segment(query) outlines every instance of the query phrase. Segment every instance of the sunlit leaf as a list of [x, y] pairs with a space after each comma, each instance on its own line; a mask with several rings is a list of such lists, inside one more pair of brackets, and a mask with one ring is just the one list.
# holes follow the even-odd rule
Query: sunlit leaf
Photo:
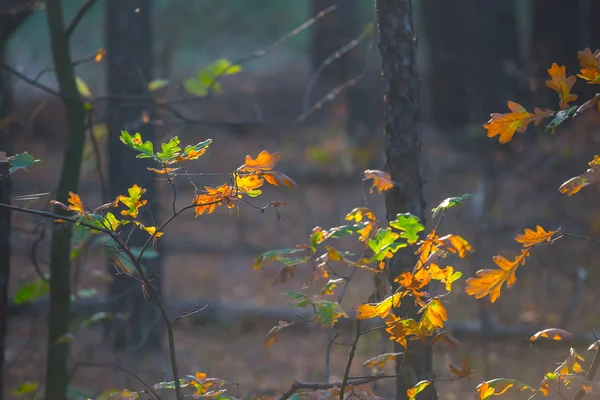
[[321, 300], [313, 301], [313, 305], [314, 305], [318, 322], [320, 322], [323, 328], [332, 328], [338, 320], [342, 317], [348, 317], [346, 313], [340, 307], [339, 303], [331, 301]]
[[452, 207], [457, 206], [464, 206], [464, 201], [473, 195], [470, 194], [465, 194], [458, 197], [453, 197], [447, 198], [441, 202], [438, 206], [432, 209], [433, 214], [433, 218], [435, 218], [441, 213]]
[[149, 91], [156, 91], [168, 85], [168, 80], [162, 79], [157, 79], [148, 83], [147, 87]]
[[581, 70], [577, 76], [587, 81], [588, 84], [600, 84], [600, 50], [595, 50], [593, 54], [590, 49], [591, 48], [587, 48], [582, 51], [578, 52], [578, 57], [580, 62]]
[[84, 81], [79, 77], [75, 77], [77, 89], [81, 95], [82, 96], [86, 98], [91, 98], [93, 97], [91, 92], [88, 86], [85, 81]]
[[446, 310], [439, 299], [432, 299], [421, 311], [423, 314], [419, 323], [419, 331], [425, 332], [429, 334], [433, 333], [436, 329], [444, 327], [444, 323], [448, 319]]
[[255, 160], [251, 156], [247, 155], [245, 161], [244, 165], [238, 168], [238, 171], [245, 171], [257, 173], [268, 171], [272, 170], [280, 159], [281, 157], [280, 153], [272, 153], [272, 154], [265, 150], [262, 150], [259, 154]]
[[141, 196], [146, 192], [146, 189], [143, 189], [136, 184], [128, 189], [129, 196], [122, 195], [117, 197], [118, 201], [125, 205], [129, 209], [121, 211], [121, 215], [129, 216], [136, 219], [140, 208], [146, 204], [147, 204], [147, 200], [141, 200]]
[[449, 234], [438, 239], [444, 246], [445, 249], [451, 253], [458, 255], [460, 258], [464, 259], [468, 257], [469, 253], [473, 253], [475, 251], [472, 247], [465, 239], [458, 235]]
[[368, 246], [374, 253], [373, 260], [381, 261], [387, 258], [391, 258], [399, 249], [407, 246], [407, 244], [403, 242], [395, 242], [401, 235], [392, 231], [388, 228], [384, 229], [379, 229], [373, 238], [368, 240]]
[[556, 63], [553, 63], [551, 67], [547, 70], [552, 80], [545, 81], [547, 86], [559, 94], [560, 104], [560, 109], [565, 109], [568, 107], [568, 103], [576, 100], [578, 96], [570, 93], [571, 90], [576, 81], [576, 77], [572, 76], [566, 77], [566, 66], [560, 66]]
[[120, 139], [124, 144], [140, 153], [135, 157], [140, 158], [154, 158], [154, 151], [152, 142], [149, 141], [143, 142], [143, 140], [140, 133], [136, 133], [133, 137], [126, 131], [121, 131]]
[[528, 228], [525, 230], [523, 234], [520, 234], [515, 237], [515, 241], [519, 243], [523, 244], [524, 247], [529, 247], [546, 242], [550, 242], [554, 234], [556, 234], [556, 231], [547, 231], [538, 224], [535, 231]]
[[[263, 253], [254, 261], [253, 265], [253, 269], [258, 270], [263, 268], [265, 264], [270, 262], [283, 261], [289, 260], [289, 256], [297, 253], [306, 252], [306, 248], [302, 247], [296, 247], [298, 248], [289, 249], [271, 250]], [[300, 264], [300, 260], [305, 263], [305, 259], [297, 259]], [[290, 265], [289, 263], [285, 265]]]
[[426, 228], [421, 224], [419, 218], [409, 213], [405, 213], [403, 214], [398, 214], [395, 220], [389, 222], [390, 226], [401, 231], [400, 237], [407, 239], [409, 244], [413, 244], [417, 242], [418, 238], [418, 234]]
[[397, 293], [376, 304], [363, 304], [357, 307], [358, 314], [357, 315], [357, 319], [369, 319], [377, 317], [384, 318], [384, 319], [388, 316], [392, 309], [399, 307], [401, 298], [401, 293]]
[[179, 154], [182, 149], [179, 147], [180, 143], [180, 139], [176, 136], [172, 138], [167, 142], [161, 144], [161, 151], [157, 152], [156, 155], [159, 161], [163, 163], [168, 164], [170, 160], [174, 159]]
[[266, 181], [275, 186], [284, 185], [291, 188], [298, 185], [290, 178], [286, 175], [278, 171], [267, 171], [260, 174]]
[[477, 271], [476, 278], [470, 278], [466, 280], [467, 285], [466, 289], [466, 293], [473, 296], [478, 299], [489, 295], [492, 303], [499, 297], [502, 285], [506, 283], [509, 289], [516, 281], [516, 271], [517, 267], [524, 264], [529, 254], [529, 250], [523, 249], [521, 254], [516, 257], [514, 261], [510, 261], [502, 256], [495, 256], [493, 259], [499, 269], [484, 269]]
[[431, 384], [431, 381], [425, 380], [418, 382], [416, 385], [411, 388], [407, 390], [407, 396], [410, 400], [414, 400], [418, 394]]
[[523, 133], [529, 124], [533, 122], [537, 126], [544, 119], [553, 113], [551, 110], [542, 111], [538, 108], [535, 109], [533, 114], [528, 112], [524, 107], [517, 103], [509, 101], [508, 106], [512, 113], [504, 114], [495, 113], [491, 114], [491, 118], [487, 123], [483, 125], [488, 131], [487, 137], [492, 137], [499, 136], [499, 142], [504, 144], [512, 140], [513, 136], [516, 132]]
[[394, 186], [389, 173], [383, 171], [377, 170], [365, 170], [363, 173], [363, 180], [373, 179], [373, 183], [370, 191], [372, 194], [375, 189], [380, 193], [381, 193], [390, 189]]
[[600, 156], [595, 156], [593, 160], [589, 164], [589, 169], [583, 174], [572, 178], [565, 182], [559, 188], [560, 193], [565, 194], [569, 196], [573, 195], [579, 192], [582, 188], [591, 185], [600, 183], [600, 164], [598, 160], [600, 160]]
[[533, 335], [528, 341], [532, 342], [536, 341], [542, 338], [545, 338], [557, 341], [568, 339], [572, 338], [572, 334], [564, 330], [556, 328], [549, 328], [551, 329], [546, 329], [538, 332]]
[[33, 156], [27, 152], [23, 152], [6, 158], [5, 154], [0, 158], [0, 162], [7, 162], [10, 166], [9, 171], [9, 175], [21, 169], [25, 170], [32, 165], [40, 161]]
[[362, 365], [363, 367], [378, 368], [383, 368], [387, 361], [395, 361], [398, 355], [405, 354], [402, 352], [398, 352], [396, 353], [387, 353], [381, 354], [366, 361]]

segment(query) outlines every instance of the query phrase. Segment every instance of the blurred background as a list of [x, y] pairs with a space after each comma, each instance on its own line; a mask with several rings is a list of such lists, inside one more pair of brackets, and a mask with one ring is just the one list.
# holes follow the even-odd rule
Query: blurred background
[[[359, 173], [366, 169], [383, 169], [382, 92], [373, 0], [152, 0], [124, 1], [98, 0], [86, 14], [71, 38], [71, 56], [77, 63], [75, 73], [88, 88], [90, 99], [109, 98], [95, 106], [91, 123], [94, 141], [87, 138], [79, 196], [90, 206], [102, 204], [103, 196], [98, 164], [109, 179], [129, 174], [143, 182], [154, 181], [153, 173], [135, 166], [134, 152], [110, 153], [111, 135], [123, 128], [153, 136], [156, 142], [177, 135], [185, 145], [213, 138], [209, 152], [190, 168], [190, 177], [176, 181], [179, 200], [192, 201], [195, 186], [214, 186], [227, 181], [227, 174], [264, 149], [283, 154], [278, 168], [299, 183], [295, 189], [267, 188], [255, 204], [260, 207], [273, 200], [286, 202], [279, 215], [244, 205], [236, 213], [223, 209], [195, 219], [191, 212], [169, 226], [146, 262], [160, 284], [172, 315], [210, 303], [210, 307], [175, 324], [180, 372], [199, 372], [238, 383], [243, 398], [281, 393], [295, 380], [317, 381], [323, 379], [329, 332], [302, 324], [281, 332], [277, 344], [265, 348], [266, 333], [280, 321], [296, 318], [283, 293], [300, 289], [312, 270], [299, 268], [294, 278], [282, 284], [271, 285], [280, 266], [273, 264], [261, 271], [252, 270], [253, 261], [264, 251], [307, 243], [312, 228], [342, 225], [345, 215], [355, 207], [368, 206], [385, 219], [383, 196], [370, 194]], [[585, 170], [600, 142], [599, 117], [581, 118], [551, 134], [540, 127], [518, 135], [506, 146], [487, 138], [483, 126], [492, 112], [506, 113], [508, 99], [527, 107], [556, 108], [556, 95], [544, 85], [552, 62], [567, 66], [567, 76], [578, 72], [577, 50], [600, 48], [600, 2], [591, 0], [414, 0], [421, 84], [422, 154], [427, 211], [448, 197], [472, 193], [466, 207], [450, 211], [440, 230], [464, 236], [477, 250], [470, 259], [456, 264], [465, 278], [493, 265], [492, 256], [500, 254], [510, 258], [519, 251], [513, 236], [536, 225], [596, 237], [600, 232], [600, 209], [595, 188], [569, 198], [557, 192], [559, 184]], [[534, 386], [568, 354], [568, 344], [541, 347], [528, 345], [527, 338], [540, 327], [562, 327], [576, 335], [574, 347], [586, 349], [591, 330], [600, 328], [597, 258], [594, 243], [567, 239], [536, 251], [518, 276], [519, 281], [494, 304], [467, 296], [460, 281], [448, 303], [451, 330], [461, 344], [454, 350], [436, 349], [434, 365], [441, 378], [448, 375], [448, 363], [458, 364], [462, 355], [470, 356], [473, 368], [485, 367], [474, 379], [436, 384], [443, 400], [469, 397], [479, 382], [496, 377], [516, 378]], [[89, 244], [84, 233], [76, 230], [73, 270], [74, 310], [79, 321], [106, 311], [117, 317], [81, 328], [72, 340], [70, 388], [73, 398], [93, 397], [109, 388], [134, 389], [140, 385], [125, 369], [152, 383], [170, 378], [169, 362], [157, 312], [144, 302], [140, 288], [108, 267], [102, 246]], [[13, 196], [55, 191], [67, 140], [61, 101], [12, 74], [6, 74], [19, 127], [12, 133], [14, 152], [27, 151], [43, 161], [13, 177]], [[7, 394], [24, 381], [43, 382], [48, 304], [43, 295], [34, 301], [10, 303], [5, 376]], [[34, 6], [5, 43], [4, 63], [31, 80], [56, 89], [51, 53], [44, 6]], [[48, 270], [50, 222], [13, 213], [10, 297], [41, 280], [39, 274]], [[219, 58], [242, 66], [242, 71], [222, 78], [221, 93], [193, 97], [184, 83]], [[123, 94], [136, 75], [141, 82], [162, 81], [151, 97], [173, 106], [151, 108], [143, 100], [115, 119], [109, 94]], [[154, 213], [145, 217], [163, 221], [171, 212], [172, 191], [167, 182], [159, 179], [148, 197]], [[374, 289], [371, 275], [357, 273], [341, 307], [348, 310], [364, 301]], [[393, 347], [376, 332], [362, 340], [357, 357], [361, 362]], [[331, 358], [331, 380], [342, 378], [349, 348], [334, 345]], [[70, 21], [85, 1], [64, 1], [65, 20]], [[50, 196], [19, 202], [22, 206], [46, 210]], [[292, 31], [335, 3], [338, 7], [298, 33]], [[380, 381], [374, 386], [380, 397], [391, 398], [392, 382]], [[595, 93], [579, 82], [573, 90], [585, 101]], [[528, 398], [515, 390], [504, 398]], [[358, 361], [352, 373], [365, 375]]]

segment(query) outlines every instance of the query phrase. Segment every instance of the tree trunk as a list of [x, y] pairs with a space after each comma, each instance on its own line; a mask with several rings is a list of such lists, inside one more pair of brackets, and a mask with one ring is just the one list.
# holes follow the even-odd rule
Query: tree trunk
[[[77, 193], [80, 173], [85, 131], [85, 115], [84, 106], [76, 84], [69, 49], [68, 37], [65, 32], [61, 0], [46, 0], [46, 11], [50, 34], [50, 40], [54, 67], [66, 114], [68, 133], [67, 148], [64, 155], [62, 170], [58, 188], [55, 199], [67, 205], [70, 191]], [[70, 319], [70, 257], [72, 224], [55, 224], [52, 234], [50, 261], [50, 303], [48, 341], [46, 368], [45, 400], [65, 400], [68, 383], [68, 373], [67, 369], [69, 349], [69, 342], [58, 340], [68, 332]], [[71, 214], [56, 205], [54, 213], [67, 216]]]
[[[125, 2], [121, 0], [107, 0], [105, 29], [108, 66], [108, 93], [111, 97], [108, 103], [109, 127], [108, 149], [109, 153], [109, 194], [111, 199], [122, 194], [127, 194], [127, 189], [135, 183], [147, 190], [143, 197], [149, 201], [140, 214], [140, 219], [151, 225], [156, 225], [158, 206], [155, 191], [155, 176], [145, 168], [151, 165], [147, 160], [136, 159], [134, 152], [122, 144], [119, 139], [121, 130], [141, 133], [144, 140], [153, 140], [153, 131], [151, 125], [145, 124], [142, 117], [143, 113], [148, 113], [151, 117], [155, 111], [149, 105], [151, 100], [147, 87], [153, 76], [153, 62], [151, 42], [151, 3], [146, 0], [133, 0]], [[136, 350], [155, 348], [160, 346], [163, 329], [162, 322], [155, 306], [145, 300], [139, 282], [122, 274], [116, 277], [110, 288], [110, 297], [123, 296], [121, 301], [116, 303], [113, 312], [125, 312], [130, 315], [127, 321], [112, 320], [107, 325], [107, 334], [111, 337], [114, 347], [119, 349], [134, 346]], [[156, 258], [144, 262], [148, 274], [160, 290], [160, 259]], [[132, 234], [128, 242], [131, 247], [141, 247], [149, 235], [137, 228]], [[124, 106], [122, 98], [148, 96], [147, 106]], [[110, 273], [116, 272], [114, 266], [109, 265]]]
[[[409, 212], [418, 217], [424, 222], [424, 206], [420, 168], [420, 144], [417, 126], [419, 118], [419, 82], [416, 66], [416, 47], [411, 0], [376, 0], [377, 23], [380, 40], [379, 46], [382, 62], [386, 167], [396, 185], [385, 196], [387, 220], [395, 220], [398, 213]], [[404, 356], [398, 358], [396, 365], [397, 379], [397, 388], [396, 399], [407, 399], [406, 391], [420, 380], [433, 378], [432, 365], [432, 349], [421, 341], [410, 341]], [[417, 260], [413, 250], [406, 248], [397, 252], [390, 262], [389, 267], [390, 274], [393, 278], [406, 270], [412, 270]], [[417, 318], [418, 307], [412, 302], [405, 302], [397, 312], [404, 318]], [[431, 385], [418, 396], [422, 399], [437, 399], [435, 388]], [[395, 351], [405, 351], [398, 343]]]

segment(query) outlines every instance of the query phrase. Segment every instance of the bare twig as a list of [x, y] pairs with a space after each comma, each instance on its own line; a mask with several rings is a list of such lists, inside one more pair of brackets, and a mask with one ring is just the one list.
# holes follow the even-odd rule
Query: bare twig
[[23, 74], [4, 63], [0, 64], [1, 68], [5, 69], [23, 81], [43, 91], [59, 98], [64, 97], [59, 92], [32, 79]]
[[75, 16], [68, 26], [65, 31], [65, 35], [67, 39], [72, 35], [76, 28], [79, 23], [85, 15], [90, 8], [94, 5], [97, 0], [87, 0], [85, 4], [80, 8]]
[[344, 400], [344, 395], [345, 389], [348, 383], [350, 371], [355, 354], [359, 339], [362, 335], [360, 329], [361, 324], [361, 320], [356, 320], [356, 331], [354, 340], [349, 354], [343, 379], [340, 388], [340, 395], [339, 399]]
[[180, 320], [195, 314], [199, 312], [201, 312], [207, 309], [211, 304], [210, 302], [208, 303], [202, 307], [198, 306], [200, 305], [195, 305], [191, 310], [183, 312], [170, 323], [174, 324]]
[[[594, 378], [597, 371], [600, 366], [600, 347], [596, 352], [592, 361], [589, 369], [586, 375], [587, 380], [592, 381]], [[582, 387], [576, 394], [572, 400], [581, 400], [586, 394], [586, 392]]]

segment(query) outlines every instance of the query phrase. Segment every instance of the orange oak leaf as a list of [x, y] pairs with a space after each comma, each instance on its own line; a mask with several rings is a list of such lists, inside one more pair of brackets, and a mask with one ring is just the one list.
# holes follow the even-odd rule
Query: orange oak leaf
[[574, 75], [566, 77], [566, 66], [560, 66], [554, 62], [548, 70], [551, 80], [546, 81], [546, 85], [559, 94], [560, 104], [560, 110], [568, 108], [568, 103], [576, 100], [578, 96], [570, 93], [571, 90], [576, 81], [576, 77]]
[[550, 242], [554, 234], [556, 234], [556, 231], [547, 231], [538, 224], [535, 231], [531, 229], [525, 229], [524, 233], [520, 234], [515, 237], [515, 241], [519, 243], [523, 244], [524, 247], [529, 247], [545, 242]]
[[249, 195], [254, 196], [259, 195], [261, 192], [259, 188], [263, 186], [264, 182], [263, 178], [255, 174], [245, 175], [240, 175], [242, 176], [236, 174], [236, 185], [238, 190]]
[[469, 359], [463, 356], [462, 358], [461, 356], [461, 367], [460, 369], [455, 366], [451, 364], [449, 364], [449, 369], [452, 374], [455, 375], [459, 378], [466, 378], [472, 375], [473, 372], [472, 369]]
[[256, 172], [267, 171], [272, 170], [280, 159], [280, 153], [272, 153], [272, 154], [265, 150], [262, 150], [259, 154], [255, 160], [251, 156], [247, 155], [245, 160], [245, 164], [238, 168], [238, 171], [243, 171]]
[[444, 322], [448, 319], [447, 315], [447, 311], [439, 299], [432, 299], [426, 306], [418, 312], [424, 312], [419, 324], [418, 330], [427, 334], [428, 335], [433, 333], [436, 329], [444, 327]]
[[491, 119], [482, 126], [488, 130], [487, 136], [491, 138], [499, 135], [499, 142], [503, 144], [510, 142], [516, 132], [523, 133], [532, 121], [536, 126], [545, 118], [551, 115], [554, 111], [548, 110], [543, 111], [536, 107], [533, 114], [529, 113], [526, 109], [516, 102], [508, 101], [508, 107], [512, 112], [505, 114], [495, 113], [491, 114]]
[[455, 253], [461, 258], [467, 258], [469, 253], [473, 253], [474, 250], [470, 244], [463, 238], [461, 236], [449, 234], [443, 237], [438, 238], [444, 245], [447, 250], [451, 253]]
[[590, 168], [586, 172], [581, 175], [572, 178], [563, 183], [559, 188], [559, 192], [563, 194], [567, 194], [569, 196], [573, 195], [577, 193], [584, 187], [600, 182], [600, 156], [596, 155], [593, 160], [589, 164]]
[[499, 269], [482, 269], [476, 272], [476, 277], [470, 278], [466, 280], [467, 285], [466, 289], [466, 293], [473, 296], [478, 299], [482, 298], [489, 294], [491, 303], [495, 302], [500, 295], [502, 285], [506, 282], [508, 289], [516, 282], [516, 270], [519, 265], [524, 265], [526, 259], [529, 255], [529, 249], [523, 249], [520, 255], [517, 256], [514, 261], [510, 261], [502, 256], [495, 256], [493, 259]]
[[585, 80], [590, 84], [600, 84], [600, 50], [595, 50], [593, 54], [590, 49], [591, 48], [587, 48], [582, 51], [578, 51], [578, 56], [580, 63], [581, 68], [580, 72], [577, 76]]
[[235, 203], [236, 197], [234, 197], [234, 188], [226, 183], [216, 188], [205, 187], [205, 193], [196, 196], [193, 201], [196, 206], [194, 209], [197, 217], [203, 214], [210, 214], [215, 210], [217, 206], [226, 205], [229, 209], [235, 207]]
[[260, 174], [269, 183], [275, 186], [279, 186], [283, 184], [284, 185], [290, 188], [297, 186], [297, 184], [289, 177], [283, 173], [278, 171], [267, 171]]
[[397, 293], [376, 304], [363, 304], [357, 307], [358, 312], [357, 319], [369, 319], [377, 317], [386, 318], [389, 314], [392, 308], [398, 307], [400, 305], [401, 293]]
[[373, 183], [369, 193], [373, 193], [374, 189], [377, 189], [378, 193], [381, 193], [390, 189], [394, 186], [389, 173], [383, 171], [377, 170], [365, 170], [363, 173], [363, 180], [373, 179]]
[[479, 394], [479, 399], [482, 400], [488, 399], [491, 395], [498, 396], [504, 394], [507, 390], [513, 386], [513, 384], [509, 383], [504, 387], [498, 391], [496, 391], [496, 388], [492, 386], [487, 382], [483, 382], [477, 386], [477, 390]]

